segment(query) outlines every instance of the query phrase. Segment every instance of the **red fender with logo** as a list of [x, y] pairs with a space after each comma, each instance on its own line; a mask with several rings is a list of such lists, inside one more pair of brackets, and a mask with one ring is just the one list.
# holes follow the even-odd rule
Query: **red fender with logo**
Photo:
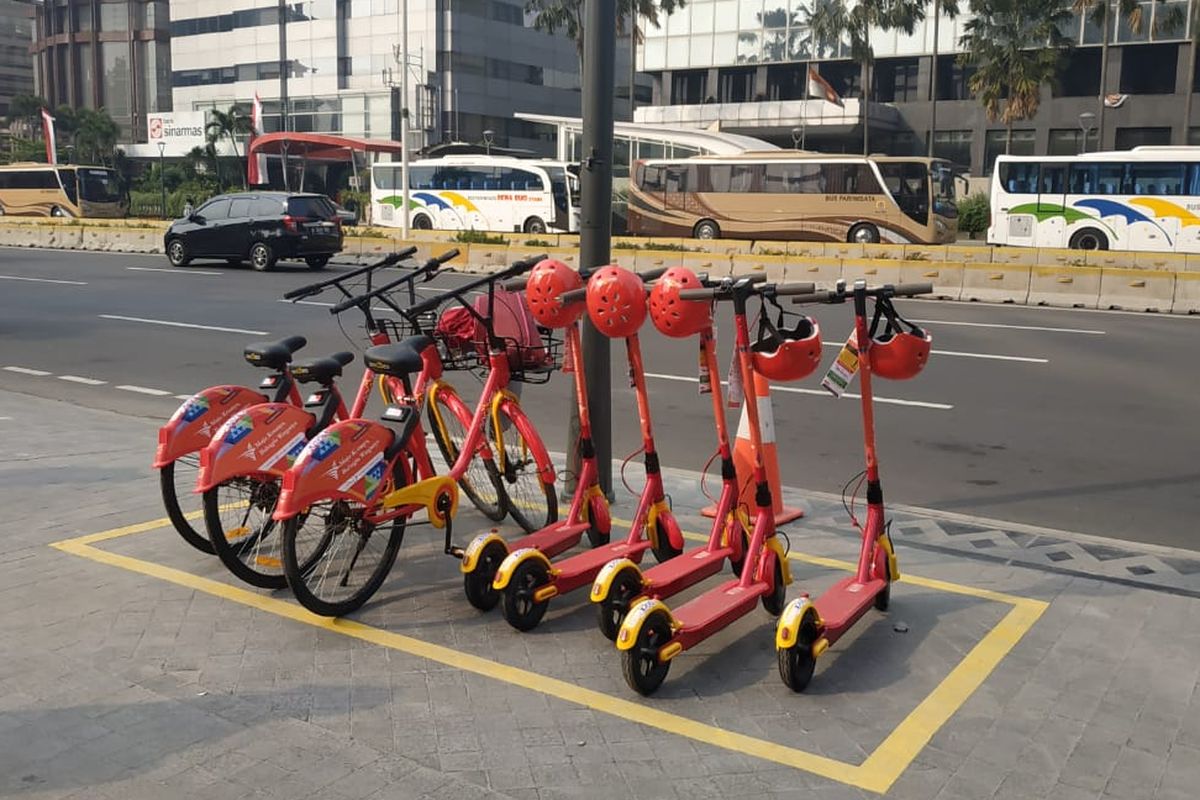
[[200, 469], [197, 481], [197, 490], [203, 492], [235, 477], [251, 475], [269, 475], [281, 477], [294, 462], [308, 440], [307, 433], [317, 421], [314, 415], [290, 403], [269, 402], [252, 406], [227, 420], [201, 452]]
[[166, 424], [159, 429], [157, 447], [153, 467], [159, 470], [182, 456], [197, 452], [207, 446], [214, 433], [234, 414], [254, 405], [267, 402], [268, 398], [260, 393], [242, 386], [220, 385], [203, 390], [182, 403]]
[[386, 451], [393, 443], [395, 434], [391, 428], [375, 422], [360, 420], [346, 420], [330, 426], [315, 437], [303, 448], [292, 467], [284, 474], [281, 493], [274, 515], [276, 520], [285, 520], [301, 513], [313, 503], [343, 499], [365, 504], [377, 500], [386, 484], [387, 464]]

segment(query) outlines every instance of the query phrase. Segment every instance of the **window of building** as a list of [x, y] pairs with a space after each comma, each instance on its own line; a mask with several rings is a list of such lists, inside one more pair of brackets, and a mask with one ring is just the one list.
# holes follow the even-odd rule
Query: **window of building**
[[861, 97], [861, 70], [857, 64], [849, 62], [830, 62], [821, 64], [819, 69], [821, 76], [827, 80], [841, 97]]
[[904, 59], [888, 59], [877, 62], [875, 69], [875, 99], [881, 102], [906, 102], [918, 100], [918, 61], [915, 57]]
[[769, 67], [767, 71], [767, 96], [770, 101], [784, 101], [804, 99], [805, 85], [805, 66], [788, 64]]
[[100, 31], [128, 31], [129, 16], [129, 9], [126, 2], [113, 3], [109, 2], [100, 4]]
[[127, 42], [101, 42], [102, 68], [102, 102], [105, 109], [117, 120], [130, 117], [131, 105], [132, 90], [129, 59], [129, 46]]
[[1123, 47], [1120, 80], [1120, 91], [1136, 95], [1157, 94], [1174, 94], [1178, 52], [1179, 48], [1175, 43]]
[[956, 164], [967, 165], [971, 163], [971, 149], [973, 134], [971, 130], [959, 130], [955, 131], [937, 131], [934, 136], [934, 153], [935, 157], [946, 159]]
[[1138, 128], [1117, 128], [1115, 139], [1115, 149], [1120, 150], [1126, 150], [1136, 146], [1151, 145], [1170, 145], [1170, 127], [1140, 127]]
[[72, 12], [74, 15], [74, 29], [77, 31], [89, 31], [93, 29], [93, 19], [92, 8], [90, 4], [81, 4], [73, 7]]
[[1049, 132], [1048, 155], [1075, 155], [1085, 152], [1095, 152], [1098, 148], [1098, 131], [1094, 128], [1089, 130], [1085, 147], [1083, 130], [1077, 128], [1071, 129], [1053, 129]]
[[93, 49], [91, 44], [84, 43], [78, 45], [77, 56], [80, 105], [89, 108], [94, 107], [95, 79], [95, 66], [93, 56]]
[[[1005, 153], [1007, 130], [1001, 130], [987, 130], [985, 137], [985, 150], [983, 168], [983, 175], [991, 175], [996, 157]], [[1015, 155], [1033, 155], [1035, 151], [1035, 132], [1031, 130], [1013, 130], [1009, 145], [1008, 154]]]
[[1153, 10], [1151, 2], [1142, 2], [1137, 4], [1137, 10], [1140, 11], [1139, 24], [1136, 28], [1131, 24], [1132, 14], [1116, 13], [1116, 20], [1117, 42], [1143, 42], [1149, 39]]
[[724, 69], [718, 73], [718, 92], [717, 101], [723, 103], [733, 103], [748, 102], [752, 99], [755, 74], [755, 69]]
[[970, 65], [962, 65], [958, 63], [957, 56], [940, 56], [938, 60], [938, 80], [937, 87], [939, 100], [967, 100], [972, 98], [972, 93], [969, 86], [969, 78], [975, 71], [975, 67]]
[[1100, 77], [1100, 48], [1080, 48], [1072, 51], [1066, 56], [1062, 73], [1058, 82], [1053, 88], [1054, 97], [1097, 97], [1099, 93]]
[[701, 104], [705, 98], [707, 79], [707, 71], [691, 71], [689, 72], [675, 72], [672, 76], [672, 104]]

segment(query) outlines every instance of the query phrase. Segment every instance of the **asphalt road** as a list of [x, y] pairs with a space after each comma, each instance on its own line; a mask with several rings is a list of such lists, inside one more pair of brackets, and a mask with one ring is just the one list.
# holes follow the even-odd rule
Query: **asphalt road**
[[[934, 355], [925, 371], [911, 382], [878, 382], [877, 433], [885, 495], [894, 502], [1117, 538], [1199, 549], [1200, 469], [1195, 460], [1200, 402], [1195, 348], [1200, 342], [1200, 318], [919, 301], [902, 304], [902, 314], [925, 322], [934, 334]], [[310, 339], [305, 356], [362, 346], [360, 318], [346, 314], [344, 335], [326, 307], [279, 302], [285, 291], [321, 277], [298, 264], [265, 274], [209, 262], [173, 270], [162, 257], [0, 248], [0, 388], [153, 418], [167, 418], [182, 395], [215, 383], [253, 383], [258, 375], [239, 357], [245, 341], [301, 333]], [[859, 402], [825, 396], [817, 375], [773, 392], [781, 470], [786, 484], [834, 493], [863, 466]], [[714, 448], [709, 400], [696, 392], [696, 342], [667, 340], [648, 329], [643, 342], [660, 453], [666, 465], [699, 470]], [[525, 387], [524, 402], [552, 450], [565, 450], [569, 382], [559, 375], [547, 386]], [[614, 342], [614, 454], [621, 456], [637, 449], [639, 436], [621, 343]], [[852, 324], [849, 306], [815, 308], [826, 343], [844, 339]], [[732, 327], [727, 316], [718, 327], [723, 364], [728, 364]], [[449, 274], [432, 286], [461, 284], [467, 277]], [[464, 376], [460, 388], [474, 399], [473, 380]], [[0, 426], [12, 411], [0, 408]], [[148, 465], [154, 444], [146, 442]]]

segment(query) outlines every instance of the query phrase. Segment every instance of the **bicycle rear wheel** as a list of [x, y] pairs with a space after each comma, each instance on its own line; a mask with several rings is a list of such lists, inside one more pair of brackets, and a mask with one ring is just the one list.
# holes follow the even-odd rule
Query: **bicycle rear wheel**
[[270, 589], [286, 588], [281, 549], [281, 525], [272, 519], [281, 484], [278, 479], [262, 480], [243, 476], [225, 482], [205, 492], [203, 498], [205, 522], [211, 542], [219, 558], [234, 575], [253, 586]]
[[160, 468], [160, 486], [165, 510], [174, 528], [187, 543], [199, 551], [213, 555], [215, 551], [208, 537], [202, 532], [196, 529], [187, 518], [188, 513], [202, 511], [201, 503], [194, 499], [188, 501], [189, 509], [185, 511], [180, 502], [180, 498], [193, 498], [192, 490], [195, 486], [199, 465], [199, 455], [195, 454], [182, 457]]
[[[542, 479], [534, 454], [545, 450], [540, 441], [527, 440], [521, 429], [530, 431], [532, 437], [537, 435], [518, 405], [506, 402], [497, 409], [498, 421], [502, 432], [503, 454], [501, 475], [508, 512], [525, 531], [532, 532], [543, 528], [558, 520], [558, 503], [555, 485]], [[494, 423], [489, 425], [489, 436], [495, 441]]]
[[[448, 468], [456, 462], [469, 429], [471, 418], [465, 407], [457, 397], [453, 402], [445, 389], [439, 389], [427, 407], [427, 416], [430, 429]], [[493, 521], [501, 521], [506, 515], [504, 490], [500, 474], [492, 457], [484, 458], [477, 453], [471, 460], [464, 475], [456, 482], [478, 510]]]
[[[316, 503], [304, 513], [284, 522], [282, 541], [283, 566], [288, 585], [301, 605], [313, 613], [328, 617], [339, 617], [353, 612], [366, 603], [381, 586], [394, 563], [405, 532], [406, 518], [399, 517], [378, 528], [364, 518], [369, 507], [346, 500]], [[395, 468], [393, 481], [381, 490], [381, 495], [408, 484], [402, 455]]]

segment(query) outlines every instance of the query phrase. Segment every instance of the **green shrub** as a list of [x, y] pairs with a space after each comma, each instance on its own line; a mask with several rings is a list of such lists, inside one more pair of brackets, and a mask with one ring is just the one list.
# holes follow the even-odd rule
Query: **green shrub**
[[491, 235], [486, 232], [472, 229], [470, 230], [461, 230], [456, 233], [453, 239], [456, 242], [470, 244], [479, 244], [502, 245], [508, 244], [508, 240], [505, 237], [497, 235]]
[[983, 193], [977, 193], [967, 197], [958, 203], [958, 228], [960, 232], [971, 234], [977, 234], [985, 232], [988, 226], [990, 218], [990, 205], [988, 196]]

